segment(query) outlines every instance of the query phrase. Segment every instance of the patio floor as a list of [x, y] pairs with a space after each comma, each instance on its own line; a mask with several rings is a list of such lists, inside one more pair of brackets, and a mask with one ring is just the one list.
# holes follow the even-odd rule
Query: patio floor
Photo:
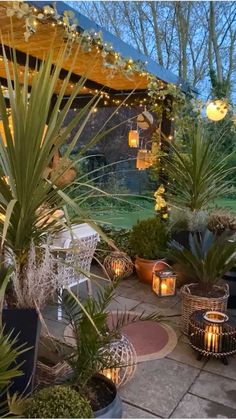
[[[140, 283], [134, 275], [132, 277], [121, 282], [117, 289], [117, 296], [110, 306], [111, 310], [122, 309], [151, 312], [158, 311], [162, 314], [169, 317], [169, 323], [177, 333], [178, 343], [173, 352], [164, 358], [139, 363], [134, 378], [119, 391], [124, 403], [124, 418], [150, 418], [155, 417], [166, 418], [170, 417], [181, 418], [236, 418], [236, 356], [229, 358], [229, 365], [225, 366], [218, 360], [205, 360], [197, 361], [196, 354], [189, 345], [186, 337], [180, 331], [180, 302], [178, 297], [158, 299], [148, 285]], [[62, 336], [65, 324], [56, 322], [55, 308], [46, 307], [45, 318], [49, 327], [55, 335]], [[236, 309], [230, 313], [236, 317]]]

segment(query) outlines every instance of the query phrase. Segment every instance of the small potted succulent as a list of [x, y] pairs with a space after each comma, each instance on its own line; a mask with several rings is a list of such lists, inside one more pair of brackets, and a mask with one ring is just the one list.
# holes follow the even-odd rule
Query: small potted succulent
[[166, 251], [169, 238], [169, 235], [166, 223], [157, 216], [145, 220], [139, 221], [134, 225], [130, 235], [130, 239], [129, 246], [132, 250], [133, 256], [135, 256], [135, 268], [140, 281], [147, 283], [151, 283], [153, 270], [160, 270], [166, 268], [166, 263], [164, 260], [160, 260]]
[[188, 328], [189, 318], [194, 311], [202, 309], [225, 311], [227, 307], [227, 302], [229, 295], [228, 286], [222, 279], [225, 273], [229, 271], [232, 267], [236, 265], [236, 259], [235, 255], [236, 249], [236, 242], [228, 240], [228, 236], [224, 234], [220, 236], [215, 235], [207, 229], [200, 236], [195, 233], [189, 235], [189, 250], [176, 242], [171, 242], [168, 253], [168, 257], [175, 263], [174, 268], [177, 274], [183, 275], [187, 278], [189, 283], [184, 285], [181, 289], [182, 305], [182, 319], [184, 332], [188, 333]]

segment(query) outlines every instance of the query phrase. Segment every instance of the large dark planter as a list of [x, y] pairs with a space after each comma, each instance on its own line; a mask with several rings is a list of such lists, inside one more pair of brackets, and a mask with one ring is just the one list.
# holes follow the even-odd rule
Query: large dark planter
[[189, 231], [185, 230], [186, 231], [176, 231], [172, 232], [172, 239], [174, 240], [186, 248], [189, 249]]
[[114, 398], [112, 402], [104, 408], [93, 412], [95, 418], [122, 418], [122, 411], [123, 411], [121, 398], [120, 398], [115, 385], [112, 381], [103, 375], [99, 374], [95, 376], [98, 379], [105, 382], [109, 387], [109, 388], [114, 395]]
[[15, 378], [10, 388], [10, 393], [12, 394], [16, 392], [26, 395], [31, 393], [33, 389], [38, 348], [40, 329], [40, 325], [37, 312], [33, 309], [3, 309], [3, 324], [5, 333], [9, 333], [12, 332], [12, 336], [17, 338], [16, 346], [26, 343], [28, 347], [32, 347], [31, 349], [18, 356], [16, 363], [23, 363], [21, 369], [23, 371], [24, 375]]
[[[179, 243], [180, 244], [185, 248], [189, 250], [190, 250], [189, 240], [189, 236], [192, 232], [188, 230], [183, 230], [181, 231], [176, 231], [172, 232], [172, 239]], [[202, 234], [201, 232], [194, 232], [195, 235], [196, 233], [199, 239], [199, 241]]]
[[235, 309], [236, 307], [236, 267], [234, 268], [232, 268], [232, 270], [226, 273], [224, 276], [225, 281], [228, 283], [229, 289], [229, 294], [228, 305], [228, 309]]

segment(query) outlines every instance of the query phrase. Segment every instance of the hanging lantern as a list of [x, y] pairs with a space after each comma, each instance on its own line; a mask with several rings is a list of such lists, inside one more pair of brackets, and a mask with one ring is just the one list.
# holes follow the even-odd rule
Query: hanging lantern
[[208, 118], [213, 121], [219, 121], [223, 119], [226, 115], [228, 111], [228, 104], [223, 100], [212, 100], [214, 101], [210, 101], [208, 105], [207, 104], [206, 113]]
[[139, 170], [144, 170], [149, 168], [153, 163], [154, 158], [151, 151], [144, 149], [142, 149], [138, 151], [138, 152], [136, 160], [136, 168]]
[[[134, 375], [136, 369], [137, 363], [137, 357], [135, 349], [133, 345], [125, 335], [122, 335], [121, 338], [116, 340], [110, 344], [110, 348], [108, 349], [109, 355], [113, 358], [115, 366], [102, 371], [100, 372], [115, 383], [117, 387], [120, 387], [127, 383]], [[106, 351], [106, 348], [103, 350]]]
[[111, 279], [116, 279], [120, 278], [121, 279], [126, 278], [132, 274], [133, 272], [133, 265], [132, 261], [129, 256], [122, 252], [116, 251], [115, 251], [105, 257], [104, 263], [103, 263], [106, 270]]
[[156, 295], [160, 297], [174, 296], [176, 293], [176, 274], [175, 274], [170, 270], [164, 270], [158, 271], [156, 269], [153, 273], [153, 275], [152, 288]]
[[142, 130], [146, 130], [151, 126], [153, 125], [153, 116], [147, 111], [145, 111], [138, 115], [137, 119], [137, 123], [138, 127], [142, 129]]
[[129, 147], [134, 148], [138, 148], [139, 146], [139, 134], [138, 130], [130, 130], [129, 132], [128, 139], [128, 143]]

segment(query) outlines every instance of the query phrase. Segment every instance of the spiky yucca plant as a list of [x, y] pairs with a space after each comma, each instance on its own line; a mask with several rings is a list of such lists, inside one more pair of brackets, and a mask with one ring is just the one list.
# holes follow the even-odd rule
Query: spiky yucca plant
[[215, 285], [223, 278], [224, 274], [232, 269], [232, 267], [236, 266], [236, 258], [235, 254], [236, 250], [236, 242], [229, 242], [227, 234], [223, 233], [221, 236], [217, 236], [208, 230], [205, 230], [202, 234], [192, 233], [189, 234], [189, 243], [190, 249], [185, 248], [176, 242], [172, 242], [169, 250], [168, 251], [168, 258], [177, 264], [175, 266], [175, 271], [189, 280], [189, 282], [193, 282], [198, 283], [200, 291], [203, 291], [206, 296], [210, 293]]
[[[74, 200], [56, 186], [60, 177], [64, 173], [81, 159], [84, 152], [114, 128], [105, 129], [106, 122], [72, 162], [68, 158], [83, 131], [100, 99], [99, 93], [83, 108], [77, 112], [66, 127], [62, 128], [73, 101], [83, 87], [85, 82], [83, 78], [74, 86], [68, 99], [65, 104], [63, 99], [70, 81], [71, 74], [70, 70], [61, 84], [60, 90], [55, 100], [55, 91], [65, 56], [66, 48], [59, 52], [56, 58], [53, 49], [49, 50], [48, 55], [41, 63], [36, 64], [35, 73], [29, 81], [29, 56], [26, 60], [23, 81], [18, 71], [16, 54], [13, 49], [12, 67], [7, 58], [2, 44], [3, 54], [3, 61], [6, 74], [12, 122], [12, 132], [9, 127], [8, 112], [2, 89], [0, 87], [0, 113], [3, 125], [5, 140], [0, 135], [0, 234], [1, 248], [12, 260], [12, 254], [16, 258], [20, 277], [20, 281], [24, 281], [24, 269], [29, 253], [30, 244], [32, 240], [36, 245], [44, 240], [45, 233], [53, 232], [60, 227], [57, 217], [53, 217], [55, 210], [65, 204], [71, 205], [81, 221], [89, 222], [102, 234], [98, 227], [94, 225], [87, 215]], [[50, 163], [52, 159], [73, 129], [79, 125], [78, 129], [73, 136], [65, 154], [54, 171], [49, 181], [46, 177]], [[52, 108], [53, 98], [55, 103]], [[86, 182], [82, 182], [84, 188]], [[90, 191], [93, 186], [89, 185]]]
[[220, 143], [222, 139], [222, 133], [216, 138], [210, 137], [207, 131], [200, 122], [193, 126], [189, 135], [188, 143], [186, 145], [187, 151], [183, 153], [173, 144], [170, 144], [170, 156], [166, 157], [166, 173], [169, 178], [168, 195], [168, 201], [171, 206], [176, 206], [180, 208], [187, 208], [194, 212], [199, 210], [208, 208], [210, 203], [219, 198], [229, 195], [232, 189], [232, 183], [229, 179], [229, 174], [235, 172], [236, 167], [229, 167], [229, 160], [232, 154], [228, 154], [222, 155], [222, 150], [220, 153]]

